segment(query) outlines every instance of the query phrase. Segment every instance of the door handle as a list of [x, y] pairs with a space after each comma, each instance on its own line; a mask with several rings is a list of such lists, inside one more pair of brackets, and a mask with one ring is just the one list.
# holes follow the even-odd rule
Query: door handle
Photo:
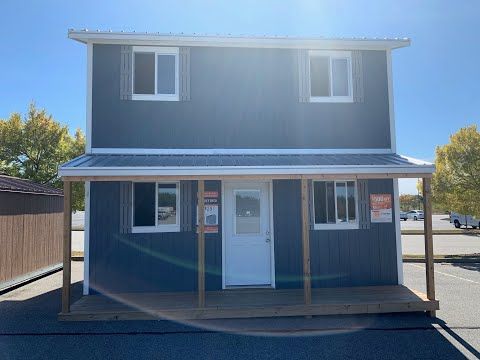
[[268, 242], [272, 241], [271, 240], [270, 236], [270, 232], [268, 229], [266, 232], [266, 237], [265, 241]]

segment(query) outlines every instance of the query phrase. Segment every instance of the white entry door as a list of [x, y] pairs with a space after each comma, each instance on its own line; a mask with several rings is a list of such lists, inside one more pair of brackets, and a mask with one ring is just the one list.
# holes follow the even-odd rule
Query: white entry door
[[225, 264], [225, 286], [272, 286], [272, 241], [270, 223], [269, 182], [227, 182], [224, 187], [225, 195], [224, 212], [225, 240], [224, 244]]

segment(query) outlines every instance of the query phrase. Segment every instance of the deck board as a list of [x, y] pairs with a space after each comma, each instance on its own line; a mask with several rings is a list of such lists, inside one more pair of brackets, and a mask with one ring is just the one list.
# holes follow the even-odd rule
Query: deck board
[[58, 314], [61, 320], [114, 320], [170, 318], [181, 319], [245, 318], [254, 317], [294, 316], [313, 315], [400, 312], [437, 310], [439, 306], [437, 300], [428, 300], [425, 294], [408, 288], [404, 286], [388, 286], [312, 289], [312, 305], [304, 305], [303, 290], [299, 289], [278, 290], [270, 289], [241, 289], [206, 292], [206, 305], [203, 309], [197, 307], [198, 301], [197, 292], [181, 293], [135, 293], [117, 294], [113, 296], [97, 295], [84, 296], [71, 306], [71, 312]]

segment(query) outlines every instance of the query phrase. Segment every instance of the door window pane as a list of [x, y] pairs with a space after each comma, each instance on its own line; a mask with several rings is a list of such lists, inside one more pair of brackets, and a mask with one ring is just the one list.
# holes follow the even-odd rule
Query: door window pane
[[155, 94], [155, 53], [143, 53], [139, 52], [134, 54], [134, 94]]
[[349, 96], [348, 75], [348, 59], [332, 59], [332, 96]]
[[134, 226], [155, 226], [155, 183], [134, 183]]
[[347, 214], [346, 193], [346, 184], [343, 182], [339, 182], [341, 183], [336, 183], [336, 187], [337, 207], [337, 218], [340, 223], [342, 223], [347, 221]]
[[323, 56], [316, 56], [310, 58], [310, 68], [311, 90], [311, 96], [315, 97], [324, 96], [330, 96], [330, 79], [329, 81], [330, 73], [330, 58]]
[[173, 225], [177, 223], [177, 184], [158, 184], [158, 212], [157, 225]]
[[157, 55], [157, 94], [175, 94], [175, 67], [176, 59], [175, 55]]
[[355, 182], [351, 181], [349, 181], [348, 183], [347, 181], [347, 186], [348, 206], [348, 221], [351, 222], [355, 222], [356, 220], [356, 210], [355, 189]]
[[237, 190], [235, 193], [235, 224], [236, 234], [259, 234], [261, 229], [260, 214], [260, 190]]

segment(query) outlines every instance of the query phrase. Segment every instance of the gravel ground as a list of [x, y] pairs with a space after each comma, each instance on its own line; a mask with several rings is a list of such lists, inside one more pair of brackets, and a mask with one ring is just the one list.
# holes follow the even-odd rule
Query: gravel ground
[[[261, 358], [292, 359], [351, 358], [409, 359], [414, 358], [457, 359], [480, 356], [480, 309], [478, 302], [480, 295], [480, 264], [464, 264], [446, 265], [436, 264], [437, 296], [441, 303], [441, 310], [437, 313], [438, 319], [434, 321], [423, 314], [398, 314], [315, 317], [311, 319], [299, 318], [224, 320], [204, 321], [191, 324], [162, 321], [100, 322], [58, 322], [55, 317], [60, 308], [60, 297], [61, 272], [52, 275], [0, 296], [0, 354], [2, 359], [102, 359], [161, 358], [194, 359], [226, 358], [230, 359]], [[425, 272], [422, 264], [405, 264], [405, 279], [408, 286], [422, 290], [425, 282]], [[73, 262], [74, 299], [80, 298], [83, 262]]]

